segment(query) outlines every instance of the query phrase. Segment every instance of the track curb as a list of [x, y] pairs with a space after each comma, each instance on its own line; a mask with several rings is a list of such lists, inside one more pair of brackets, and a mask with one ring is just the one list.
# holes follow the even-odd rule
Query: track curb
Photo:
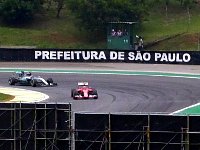
[[49, 98], [49, 96], [43, 93], [35, 91], [29, 90], [24, 89], [20, 88], [3, 87], [2, 87], [0, 87], [0, 92], [2, 93], [11, 95], [15, 97], [15, 98], [9, 101], [6, 102], [9, 103], [16, 102], [27, 103], [35, 103], [40, 102]]

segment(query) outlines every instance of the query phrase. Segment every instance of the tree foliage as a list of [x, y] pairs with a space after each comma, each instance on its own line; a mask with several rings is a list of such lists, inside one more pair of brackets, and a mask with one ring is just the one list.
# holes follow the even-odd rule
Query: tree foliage
[[51, 7], [56, 8], [56, 17], [59, 18], [60, 18], [60, 14], [62, 9], [64, 9], [65, 4], [66, 0], [47, 0], [43, 2], [46, 3], [47, 7], [47, 9], [45, 10], [49, 11]]
[[182, 1], [183, 6], [185, 6], [187, 8], [191, 9], [195, 2], [193, 1], [195, 0], [182, 0], [183, 2]]
[[77, 16], [80, 20], [81, 21], [81, 25], [89, 29], [94, 30], [100, 28], [104, 28], [107, 23], [113, 21], [136, 21], [141, 22], [144, 17], [147, 13], [147, 1], [149, 0], [70, 0], [69, 3], [71, 9]]
[[3, 20], [4, 21], [9, 24], [22, 24], [32, 20], [33, 19], [34, 9], [36, 9], [38, 7], [39, 1], [37, 0], [6, 0], [2, 0], [0, 4], [0, 15]]
[[56, 17], [59, 18], [60, 17], [60, 13], [64, 6], [64, 0], [55, 0], [57, 3], [57, 12]]

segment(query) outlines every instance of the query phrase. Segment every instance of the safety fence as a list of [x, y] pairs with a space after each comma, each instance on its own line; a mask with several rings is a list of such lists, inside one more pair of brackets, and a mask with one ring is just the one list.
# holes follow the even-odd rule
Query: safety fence
[[75, 117], [76, 122], [75, 127], [76, 132], [75, 135], [75, 144], [76, 150], [91, 150], [95, 149], [102, 150], [200, 150], [200, 116], [183, 116], [161, 115], [152, 115], [131, 114], [133, 115], [121, 114], [76, 114]]
[[71, 104], [65, 104], [35, 103], [31, 104], [21, 103], [0, 103], [0, 150], [200, 150], [200, 116], [196, 115], [189, 115], [185, 116], [177, 115], [151, 114], [137, 114], [133, 113], [119, 114], [110, 114], [72, 113]]
[[71, 149], [71, 137], [70, 133], [71, 127], [71, 104], [35, 104], [13, 103], [0, 103], [0, 150], [66, 150]]

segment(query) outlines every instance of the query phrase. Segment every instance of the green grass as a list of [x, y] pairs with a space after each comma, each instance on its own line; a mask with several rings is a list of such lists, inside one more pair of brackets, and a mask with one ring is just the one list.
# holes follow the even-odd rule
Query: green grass
[[[26, 26], [20, 27], [7, 27], [0, 23], [0, 46], [32, 46], [40, 48], [102, 48], [106, 48], [106, 37], [103, 35], [99, 36], [95, 35], [92, 35], [82, 28], [79, 27], [82, 25], [79, 25], [76, 18], [67, 10], [62, 12], [61, 16], [58, 20], [55, 16], [55, 12], [53, 10], [47, 14], [37, 15], [35, 20], [30, 24]], [[185, 8], [175, 5], [171, 4], [168, 9], [168, 16], [166, 16], [165, 11], [164, 5], [154, 6], [150, 11], [149, 16], [146, 21], [143, 22], [142, 27], [138, 34], [144, 37], [144, 42], [147, 43], [157, 40], [172, 36], [181, 33], [185, 33], [180, 36], [164, 41], [152, 47], [148, 48], [150, 50], [199, 50], [200, 28], [200, 6], [197, 6], [191, 10], [191, 19], [189, 24], [188, 21], [188, 16]]]
[[169, 37], [178, 34], [185, 33], [180, 36], [161, 42], [157, 45], [150, 49], [163, 50], [198, 50], [200, 26], [200, 9], [199, 11], [200, 6], [196, 6], [192, 11], [191, 9], [191, 19], [189, 23], [187, 12], [186, 9], [179, 7], [169, 6], [168, 15], [166, 16], [164, 9], [161, 8], [151, 12], [150, 15], [149, 19], [143, 23], [143, 28], [140, 32], [146, 42], [150, 42], [167, 37]]
[[0, 26], [0, 46], [34, 46], [40, 48], [94, 48], [98, 45], [100, 45], [99, 49], [104, 43], [105, 45], [105, 41], [99, 40], [94, 41], [95, 37], [90, 36], [85, 30], [81, 29], [77, 25], [77, 20], [73, 16], [69, 14], [67, 14], [71, 12], [66, 12], [58, 19], [49, 12], [49, 14], [47, 14], [37, 15], [35, 20], [30, 24], [25, 26], [19, 27], [10, 27], [4, 26], [2, 23]]
[[12, 100], [14, 97], [14, 96], [1, 93], [0, 94], [0, 100], [1, 102], [6, 101]]

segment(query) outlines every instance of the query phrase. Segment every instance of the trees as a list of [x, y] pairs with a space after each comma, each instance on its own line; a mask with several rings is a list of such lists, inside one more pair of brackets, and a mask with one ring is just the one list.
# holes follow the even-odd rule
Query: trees
[[60, 13], [63, 8], [64, 4], [64, 0], [56, 0], [57, 4], [57, 12], [56, 17], [59, 18], [60, 17]]
[[31, 21], [33, 19], [34, 9], [35, 9], [39, 6], [38, 5], [39, 0], [1, 0], [0, 3], [0, 15], [4, 22], [8, 23], [9, 24], [22, 24]]
[[[62, 9], [66, 9], [70, 8], [75, 15], [76, 15], [80, 22], [80, 26], [92, 31], [101, 29], [105, 29], [108, 22], [117, 21], [133, 21], [142, 22], [144, 18], [148, 15], [148, 8], [157, 3], [164, 3], [165, 7], [165, 11], [166, 19], [168, 19], [168, 10], [169, 4], [179, 1], [178, 2], [187, 9], [188, 16], [188, 20], [190, 20], [190, 10], [195, 0], [0, 0], [0, 16], [4, 21], [8, 23], [15, 24], [25, 23], [32, 20], [34, 15], [37, 12], [34, 10], [41, 10], [46, 11], [50, 10], [51, 5], [52, 6], [56, 17], [59, 18], [61, 13]], [[48, 8], [44, 10], [45, 7]]]
[[53, 5], [54, 7], [55, 9], [56, 7], [56, 17], [59, 18], [60, 18], [60, 15], [61, 11], [64, 7], [66, 0], [45, 0], [47, 1], [43, 2], [47, 4], [47, 10], [48, 12]]
[[113, 21], [136, 21], [141, 22], [144, 17], [147, 13], [147, 8], [146, 1], [148, 0], [69, 0], [69, 4], [71, 9], [76, 15], [80, 20], [82, 26], [83, 26], [88, 29], [93, 30], [99, 29], [101, 28], [105, 28], [107, 23]]
[[188, 29], [186, 30], [188, 30], [190, 25], [191, 19], [191, 15], [190, 10], [193, 6], [194, 5], [194, 1], [192, 0], [183, 0], [183, 2], [182, 2], [184, 6], [185, 8], [186, 6], [188, 17]]

